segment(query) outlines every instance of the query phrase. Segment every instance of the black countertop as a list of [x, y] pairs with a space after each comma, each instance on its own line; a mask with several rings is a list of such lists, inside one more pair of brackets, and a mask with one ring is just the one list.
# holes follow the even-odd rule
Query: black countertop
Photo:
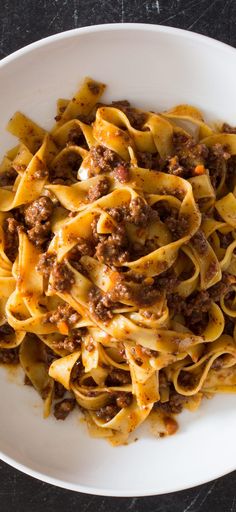
[[[236, 47], [236, 0], [47, 0], [0, 0], [0, 58], [34, 41], [52, 34], [77, 27], [96, 24], [118, 22], [142, 22], [172, 26], [194, 31], [210, 36]], [[82, 512], [119, 512], [123, 510], [137, 512], [147, 511], [154, 512], [236, 512], [236, 472], [204, 485], [182, 492], [147, 498], [107, 498], [81, 494], [57, 488], [29, 477], [5, 464], [0, 462], [0, 512], [30, 512], [71, 511], [77, 509]]]

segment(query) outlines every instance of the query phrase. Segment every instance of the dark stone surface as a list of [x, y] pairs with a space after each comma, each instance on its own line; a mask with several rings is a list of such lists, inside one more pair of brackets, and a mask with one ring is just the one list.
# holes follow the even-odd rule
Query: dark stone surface
[[[232, 45], [236, 47], [236, 0], [99, 0], [0, 0], [0, 59], [19, 48], [36, 40], [55, 33], [77, 27], [95, 24], [118, 22], [143, 22], [173, 26], [195, 31], [215, 38]], [[121, 511], [146, 512], [236, 512], [236, 472], [215, 481], [193, 489], [172, 494], [156, 497], [126, 499], [89, 496], [60, 489], [41, 482], [24, 475], [4, 463], [0, 463], [0, 512], [45, 512], [64, 511], [69, 512], [75, 510], [83, 512], [117, 512]]]
[[124, 0], [11, 0], [0, 0], [0, 20], [0, 59], [19, 48], [34, 41], [55, 33], [73, 28], [96, 24], [118, 22], [140, 22], [167, 25], [195, 31], [213, 37], [236, 47], [236, 32], [235, 28], [236, 18], [236, 0]]
[[1, 512], [68, 512], [76, 511], [81, 512], [235, 512], [236, 508], [236, 494], [235, 490], [236, 478], [236, 474], [233, 473], [207, 484], [185, 491], [158, 496], [147, 497], [143, 498], [116, 498], [100, 497], [82, 494], [58, 488], [29, 477], [15, 470], [6, 464], [0, 463], [0, 474], [1, 478], [0, 493], [0, 508]]

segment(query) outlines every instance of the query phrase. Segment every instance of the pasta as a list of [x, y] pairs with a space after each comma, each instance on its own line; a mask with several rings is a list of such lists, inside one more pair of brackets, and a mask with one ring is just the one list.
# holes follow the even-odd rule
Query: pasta
[[185, 408], [196, 410], [203, 398], [212, 396], [216, 393], [236, 392], [236, 134], [236, 129], [226, 124], [216, 127], [207, 125], [197, 108], [183, 104], [163, 113], [147, 112], [134, 108], [125, 100], [103, 105], [100, 101], [105, 85], [87, 77], [72, 100], [58, 99], [55, 125], [49, 133], [19, 111], [12, 117], [7, 128], [18, 140], [18, 145], [7, 152], [0, 165], [0, 334], [0, 362], [5, 363], [19, 363], [25, 372], [25, 383], [33, 386], [43, 399], [45, 417], [49, 416], [52, 406], [57, 419], [65, 419], [76, 403], [84, 413], [91, 435], [107, 438], [113, 445], [125, 443], [132, 432], [154, 412], [158, 422], [157, 430], [160, 436], [174, 433], [178, 427], [173, 415]]

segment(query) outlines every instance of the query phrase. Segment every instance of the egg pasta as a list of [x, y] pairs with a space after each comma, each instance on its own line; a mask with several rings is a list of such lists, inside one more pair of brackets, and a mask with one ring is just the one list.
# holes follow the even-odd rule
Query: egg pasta
[[127, 100], [101, 103], [105, 85], [87, 77], [72, 100], [58, 99], [55, 125], [49, 133], [19, 111], [10, 120], [7, 128], [18, 140], [17, 146], [7, 152], [0, 165], [0, 362], [5, 363], [19, 362], [24, 371], [26, 384], [32, 385], [44, 400], [44, 417], [48, 416], [53, 406], [56, 418], [64, 419], [76, 404], [83, 412], [92, 435], [107, 438], [114, 446], [126, 442], [130, 433], [146, 420], [153, 410], [158, 415], [158, 435], [167, 435], [176, 432], [177, 424], [172, 415], [185, 408], [194, 409], [199, 406], [202, 399], [220, 393], [236, 393], [236, 347], [235, 343], [236, 285], [236, 129], [227, 124], [215, 127], [206, 124], [199, 110], [189, 105], [179, 105], [168, 111], [156, 113], [131, 107]]

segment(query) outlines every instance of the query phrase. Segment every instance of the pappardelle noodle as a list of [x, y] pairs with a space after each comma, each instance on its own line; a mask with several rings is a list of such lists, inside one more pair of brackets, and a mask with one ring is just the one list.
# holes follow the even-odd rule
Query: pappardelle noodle
[[162, 113], [147, 112], [132, 107], [127, 100], [101, 103], [105, 85], [87, 77], [73, 99], [58, 99], [55, 125], [49, 133], [19, 111], [10, 120], [7, 128], [19, 141], [17, 146], [7, 152], [0, 165], [0, 334], [0, 362], [5, 363], [19, 363], [25, 372], [25, 383], [33, 386], [44, 400], [44, 417], [48, 416], [53, 406], [55, 417], [64, 420], [76, 404], [84, 413], [91, 435], [107, 438], [114, 446], [126, 442], [130, 433], [154, 411], [158, 420], [157, 431], [160, 436], [174, 433], [178, 427], [173, 415], [185, 408], [196, 409], [203, 398], [219, 393], [236, 392], [236, 347], [235, 343], [236, 285], [236, 129], [227, 124], [215, 127], [206, 124], [199, 109], [183, 104]]

